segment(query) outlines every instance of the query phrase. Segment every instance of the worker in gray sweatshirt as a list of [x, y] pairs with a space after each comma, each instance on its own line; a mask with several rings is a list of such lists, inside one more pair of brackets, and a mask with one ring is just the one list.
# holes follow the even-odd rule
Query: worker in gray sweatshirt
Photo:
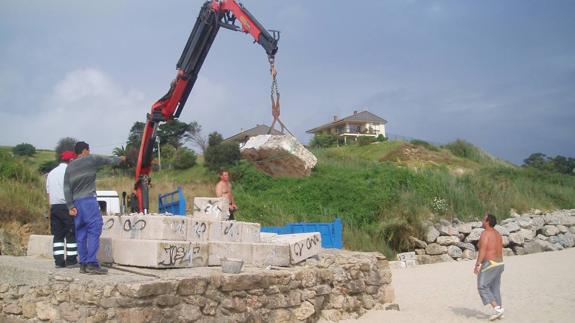
[[64, 193], [69, 213], [74, 219], [77, 247], [80, 265], [80, 272], [91, 274], [106, 274], [108, 270], [100, 267], [96, 257], [99, 247], [99, 241], [102, 230], [103, 222], [96, 196], [96, 173], [99, 167], [106, 165], [117, 165], [126, 160], [125, 157], [110, 157], [90, 155], [90, 149], [88, 144], [84, 142], [77, 142], [74, 148], [78, 158], [71, 162], [66, 169], [64, 180]]

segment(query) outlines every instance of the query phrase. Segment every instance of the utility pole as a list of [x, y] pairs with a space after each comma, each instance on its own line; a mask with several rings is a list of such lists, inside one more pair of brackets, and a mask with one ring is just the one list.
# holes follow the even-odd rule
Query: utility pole
[[157, 146], [158, 154], [158, 159], [159, 171], [161, 171], [161, 160], [160, 143], [160, 138], [158, 135], [157, 139], [157, 143], [158, 147]]

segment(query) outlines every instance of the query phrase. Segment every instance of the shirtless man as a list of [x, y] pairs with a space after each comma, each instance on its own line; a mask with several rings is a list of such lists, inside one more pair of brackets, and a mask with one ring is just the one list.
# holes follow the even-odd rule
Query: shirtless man
[[474, 274], [478, 275], [477, 282], [479, 294], [484, 305], [490, 304], [493, 308], [493, 313], [488, 320], [495, 320], [502, 317], [504, 310], [502, 306], [500, 291], [501, 276], [504, 268], [502, 253], [502, 236], [493, 228], [496, 224], [496, 219], [492, 214], [487, 214], [482, 221], [484, 230], [480, 237], [479, 244], [479, 251], [474, 270]]
[[229, 173], [226, 169], [219, 172], [220, 181], [216, 184], [216, 197], [224, 197], [228, 200], [229, 204], [229, 220], [234, 220], [234, 213], [237, 209], [233, 195], [232, 190], [232, 186], [229, 180]]

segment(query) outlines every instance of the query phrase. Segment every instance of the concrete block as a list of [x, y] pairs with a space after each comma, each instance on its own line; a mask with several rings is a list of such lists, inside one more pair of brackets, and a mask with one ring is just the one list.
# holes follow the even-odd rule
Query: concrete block
[[179, 240], [184, 241], [187, 237], [187, 224], [188, 218], [181, 216], [149, 215], [135, 215], [131, 216], [122, 216], [122, 239], [156, 240]]
[[310, 257], [317, 255], [321, 250], [321, 236], [319, 232], [313, 232], [309, 233], [300, 233], [292, 234], [278, 235], [272, 238], [272, 243], [287, 244], [290, 246], [290, 256], [292, 264], [296, 264]]
[[317, 164], [317, 158], [292, 136], [286, 135], [258, 135], [250, 138], [241, 149], [242, 156], [252, 163], [255, 167], [271, 176], [288, 176], [301, 177], [310, 175], [312, 168]]
[[260, 232], [260, 242], [268, 242], [272, 241], [273, 237], [274, 237], [278, 235], [277, 233], [265, 232]]
[[188, 217], [187, 232], [187, 239], [185, 240], [192, 241], [209, 241], [209, 229], [210, 225], [213, 221], [208, 220], [204, 219], [197, 219], [194, 217]]
[[260, 242], [260, 235], [261, 225], [258, 223], [242, 222], [238, 222], [241, 226], [241, 236], [240, 238], [241, 242]]
[[202, 217], [211, 220], [218, 221], [227, 220], [229, 217], [229, 202], [226, 198], [206, 197], [194, 197], [193, 214], [194, 217]]
[[114, 262], [122, 265], [157, 268], [167, 268], [198, 267], [207, 266], [208, 262], [208, 243], [202, 242], [176, 241], [146, 240], [120, 239], [114, 239], [112, 245]]
[[263, 267], [270, 265], [273, 266], [290, 266], [290, 247], [288, 243], [283, 244], [275, 243], [253, 243], [252, 250], [252, 264], [256, 266]]
[[29, 238], [27, 252], [27, 256], [32, 256], [49, 258], [53, 257], [53, 235], [30, 235]]
[[102, 263], [114, 263], [113, 252], [113, 246], [112, 244], [113, 238], [107, 237], [100, 237], [100, 245], [96, 256], [99, 262]]
[[122, 218], [124, 218], [127, 216], [117, 216], [111, 215], [113, 216], [103, 216], [103, 224], [101, 237], [110, 238], [122, 238], [123, 234], [123, 223]]
[[241, 242], [242, 226], [242, 222], [230, 221], [215, 221], [210, 223], [209, 230], [209, 240], [213, 241]]
[[245, 264], [252, 264], [253, 261], [252, 256], [252, 247], [253, 243], [232, 242], [218, 241], [209, 241], [209, 252], [208, 265], [213, 266], [221, 266], [221, 258], [231, 258], [242, 259]]

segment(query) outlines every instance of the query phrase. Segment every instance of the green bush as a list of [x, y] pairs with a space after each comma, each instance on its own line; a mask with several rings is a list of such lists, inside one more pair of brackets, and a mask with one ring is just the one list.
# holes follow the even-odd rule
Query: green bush
[[13, 157], [4, 151], [0, 151], [0, 179], [11, 180], [23, 183], [30, 183], [37, 182], [38, 178], [25, 166]]
[[471, 144], [463, 140], [459, 139], [455, 141], [444, 146], [456, 156], [463, 158], [469, 159], [473, 161], [480, 162], [484, 161], [490, 157], [478, 148]]
[[173, 165], [174, 169], [182, 170], [184, 169], [188, 169], [196, 165], [197, 159], [195, 152], [187, 148], [183, 147], [177, 150], [173, 161]]
[[310, 146], [316, 148], [326, 148], [331, 147], [336, 145], [338, 141], [338, 137], [334, 134], [326, 134], [320, 133], [322, 134], [315, 134], [314, 138], [310, 141]]
[[384, 142], [388, 140], [389, 139], [382, 134], [379, 134], [376, 139], [376, 140], [380, 142]]
[[414, 139], [409, 142], [412, 144], [412, 145], [425, 147], [426, 149], [434, 151], [439, 151], [438, 147], [435, 146], [431, 144], [426, 141], [418, 139]]
[[376, 138], [372, 137], [363, 136], [359, 136], [357, 141], [358, 145], [363, 146], [370, 144], [376, 141]]
[[204, 163], [207, 168], [212, 171], [218, 171], [223, 168], [228, 168], [236, 165], [241, 158], [239, 146], [237, 143], [231, 142], [225, 142], [215, 145], [210, 145], [206, 150]]
[[36, 149], [33, 145], [26, 143], [22, 143], [13, 147], [12, 151], [15, 156], [32, 156], [36, 154]]

